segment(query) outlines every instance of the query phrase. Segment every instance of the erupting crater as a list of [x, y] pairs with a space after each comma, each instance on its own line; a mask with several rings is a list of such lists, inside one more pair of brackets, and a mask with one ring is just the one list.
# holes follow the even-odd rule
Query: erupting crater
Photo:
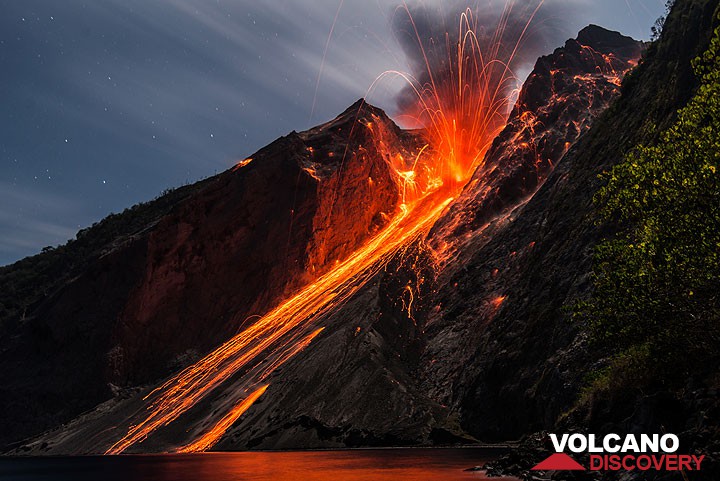
[[[276, 408], [261, 410], [262, 422], [243, 439], [270, 437], [304, 401], [317, 398], [301, 388], [285, 394], [282, 409], [271, 401], [291, 361], [312, 362], [313, 348], [328, 332], [328, 319], [338, 315], [351, 300], [366, 295], [366, 312], [345, 321], [353, 333], [344, 342], [350, 343], [379, 327], [355, 324], [356, 319], [391, 317], [395, 321], [413, 323], [396, 329], [421, 337], [432, 320], [433, 284], [481, 226], [530, 197], [576, 139], [617, 94], [619, 79], [635, 63], [642, 44], [591, 26], [552, 55], [539, 59], [508, 118], [515, 80], [510, 67], [515, 49], [503, 58], [499, 44], [480, 44], [472, 11], [461, 14], [456, 41], [448, 37], [438, 53], [447, 72], [433, 72], [428, 60], [428, 82], [419, 82], [406, 74], [417, 100], [406, 114], [425, 127], [413, 132], [400, 130], [383, 112], [361, 100], [332, 121], [301, 133], [292, 132], [210, 181], [128, 245], [144, 253], [136, 265], [138, 280], [118, 313], [108, 357], [109, 378], [120, 384], [136, 384], [152, 379], [171, 358], [192, 348], [208, 352], [157, 386], [117, 397], [69, 424], [59, 433], [48, 433], [29, 446], [49, 452], [190, 452], [210, 449], [243, 423], [244, 416], [262, 403]], [[418, 443], [451, 431], [434, 429], [447, 414], [446, 393], [422, 392], [409, 375], [390, 374], [413, 371], [411, 360], [387, 368], [386, 380], [415, 399], [410, 416], [422, 425]], [[443, 362], [434, 363], [453, 342], [424, 353], [434, 358], [429, 372], [452, 376]], [[108, 259], [110, 271], [123, 263], [132, 250], [125, 246]], [[316, 411], [310, 418], [349, 439], [339, 418], [322, 424]], [[487, 302], [488, 312], [497, 312], [507, 297], [500, 292]], [[393, 299], [386, 303], [379, 292], [378, 277], [389, 276], [381, 284]], [[353, 374], [343, 373], [319, 383], [352, 379]], [[356, 423], [385, 422], [364, 417]], [[212, 340], [228, 339], [212, 349]], [[349, 365], [338, 359], [338, 371]]]

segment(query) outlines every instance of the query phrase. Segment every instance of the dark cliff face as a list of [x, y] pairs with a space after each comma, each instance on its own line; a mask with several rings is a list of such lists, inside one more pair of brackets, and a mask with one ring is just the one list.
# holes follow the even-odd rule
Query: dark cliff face
[[597, 26], [588, 26], [579, 32], [577, 39], [571, 39], [551, 54], [538, 59], [532, 71], [524, 84], [504, 129], [495, 139], [485, 158], [460, 197], [451, 207], [451, 213], [438, 221], [435, 236], [445, 239], [457, 237], [479, 228], [509, 206], [534, 193], [575, 141], [588, 130], [594, 119], [608, 107], [620, 94], [620, 83], [625, 73], [637, 65], [644, 43]]
[[161, 221], [146, 240], [146, 258], [142, 277], [125, 304], [114, 333], [110, 357], [111, 377], [124, 385], [146, 381], [166, 372], [168, 360], [175, 356], [203, 352], [242, 329], [251, 315], [261, 315], [274, 305], [351, 253], [380, 228], [394, 212], [400, 195], [395, 177], [379, 150], [372, 148], [373, 138], [366, 128], [366, 119], [375, 114], [384, 122], [392, 123], [381, 111], [359, 102], [332, 121], [302, 134], [291, 133], [253, 155], [250, 162], [218, 177], [215, 183], [177, 207]]
[[[442, 299], [444, 310], [433, 321], [434, 334], [428, 341], [428, 346], [441, 346], [449, 336], [473, 339], [463, 344], [467, 355], [465, 366], [448, 389], [449, 399], [458, 409], [463, 427], [476, 436], [485, 440], [512, 439], [534, 430], [553, 428], [561, 414], [570, 408], [577, 399], [585, 375], [604, 354], [588, 350], [583, 333], [571, 322], [567, 307], [589, 290], [593, 247], [608, 234], [608, 228], [596, 224], [592, 199], [599, 186], [597, 175], [615, 165], [635, 144], [648, 140], [671, 121], [673, 115], [690, 97], [694, 84], [690, 61], [707, 47], [717, 2], [678, 1], [668, 19], [663, 38], [650, 48], [640, 66], [623, 82], [622, 95], [570, 149], [539, 191], [525, 204], [509, 215], [504, 225], [494, 228], [487, 242], [472, 252], [462, 266], [438, 289], [437, 298]], [[434, 385], [447, 377], [448, 368], [429, 367], [427, 385]], [[502, 298], [502, 302], [490, 309], [462, 309], [463, 305], [480, 306], [484, 300]], [[656, 425], [642, 431], [652, 432]]]
[[[0, 359], [5, 367], [0, 375], [3, 398], [11, 400], [3, 415], [2, 441], [14, 441], [65, 420], [111, 396], [113, 388], [149, 382], [183, 366], [252, 322], [251, 315], [261, 314], [350, 254], [389, 219], [397, 207], [399, 193], [397, 179], [380, 150], [372, 146], [376, 138], [366, 127], [369, 121], [387, 123], [385, 130], [401, 154], [417, 140], [411, 135], [402, 133], [383, 112], [360, 101], [332, 121], [304, 133], [292, 133], [267, 146], [229, 171], [207, 180], [170, 202], [143, 223], [134, 219], [143, 208], [122, 214], [124, 224], [133, 226], [126, 235], [110, 237], [110, 241], [88, 254], [74, 245], [65, 246], [64, 256], [83, 266], [71, 275], [46, 284], [35, 305], [24, 308], [22, 319], [11, 318], [4, 323]], [[11, 288], [21, 283], [16, 273], [24, 269], [26, 261], [2, 270]], [[82, 233], [84, 244], [100, 243], [101, 226]], [[57, 253], [49, 252], [28, 261], [37, 265]]]
[[[529, 366], [536, 366], [548, 353], [525, 347], [526, 352], [517, 348], [522, 342], [539, 348], [547, 344], [538, 341], [539, 332], [527, 333], [515, 329], [506, 333], [508, 340], [518, 337], [514, 345], [500, 345], [494, 337], [496, 327], [506, 322], [503, 314], [513, 303], [523, 300], [523, 312], [516, 314], [519, 327], [529, 317], [538, 316], [553, 329], [565, 299], [563, 283], [587, 274], [587, 266], [570, 265], [552, 258], [560, 252], [542, 253], [565, 267], [570, 275], [554, 285], [543, 279], [526, 284], [526, 272], [533, 272], [534, 264], [526, 263], [529, 254], [545, 248], [543, 235], [537, 232], [545, 219], [533, 217], [538, 214], [576, 216], [574, 206], [564, 206], [560, 212], [545, 213], [538, 197], [547, 178], [558, 165], [564, 165], [567, 152], [591, 127], [596, 120], [620, 95], [620, 83], [625, 73], [637, 64], [644, 45], [640, 41], [591, 25], [550, 55], [539, 59], [520, 93], [506, 126], [493, 143], [482, 164], [460, 196], [437, 222], [425, 242], [429, 249], [451, 255], [439, 272], [426, 272], [422, 276], [435, 279], [420, 291], [414, 318], [420, 329], [421, 346], [416, 373], [420, 390], [458, 417], [458, 425], [483, 440], [512, 439], [523, 432], [511, 421], [493, 411], [504, 405], [497, 392], [515, 383], [516, 368], [503, 358], [511, 354], [529, 360]], [[417, 276], [400, 261], [397, 276], [385, 278], [382, 295], [397, 312], [398, 289], [407, 285], [406, 274], [414, 281]], [[467, 400], [468, 390], [475, 389], [476, 375], [495, 362], [493, 392], [481, 393], [486, 398]], [[524, 402], [533, 397], [531, 385], [507, 403], [518, 403], [513, 419], [532, 419], [542, 425], [551, 420], [525, 413]], [[567, 395], [547, 402], [550, 413], [572, 399], [574, 386], [567, 386]], [[487, 419], [482, 419], [482, 429], [475, 429], [469, 416], [478, 416], [491, 405]], [[576, 238], [571, 231], [564, 234], [582, 250], [588, 249], [588, 238]], [[558, 312], [543, 311], [541, 307], [549, 298], [556, 304]], [[529, 205], [540, 205], [538, 212], [532, 215], [525, 214]], [[566, 346], [575, 338], [569, 336], [558, 341]], [[417, 252], [421, 258], [428, 255], [421, 249]]]
[[[383, 274], [367, 285], [353, 300], [325, 320], [327, 334], [320, 336], [313, 347], [288, 364], [278, 376], [281, 388], [271, 384], [265, 399], [232, 429], [216, 449], [269, 448], [454, 443], [474, 439], [513, 438], [519, 430], [503, 416], [520, 416], [510, 410], [501, 413], [495, 397], [473, 400], [468, 389], [478, 385], [479, 371], [494, 359], [485, 347], [494, 315], [499, 315], [515, 285], [498, 287], [487, 276], [505, 276], [494, 269], [503, 267], [482, 247], [497, 235], [505, 234], [495, 254], [505, 260], [511, 253], [508, 235], [529, 246], [528, 234], [513, 231], [513, 217], [504, 213], [533, 193], [560, 160], [567, 148], [589, 129], [592, 122], [621, 93], [616, 78], [633, 65], [641, 52], [641, 43], [594, 26], [582, 31], [593, 33], [593, 52], [574, 39], [548, 57], [543, 57], [525, 87], [505, 129], [490, 149], [482, 168], [421, 245], [409, 249]], [[432, 285], [421, 292], [411, 319], [403, 309], [402, 290], [407, 284], [408, 264], [429, 264], [423, 245], [439, 244], [441, 240], [459, 243], [461, 251]], [[490, 425], [483, 431], [468, 414], [486, 410], [496, 423], [509, 428], [495, 436]], [[604, 43], [615, 44], [621, 53], [614, 55], [614, 71], [598, 71], [597, 56], [609, 53]], [[507, 281], [524, 288], [522, 267], [530, 267], [520, 262]], [[512, 383], [513, 367], [509, 364], [498, 384]], [[508, 352], [506, 348], [491, 353], [501, 366]], [[544, 352], [526, 351], [530, 363], [538, 363]], [[503, 213], [489, 228], [481, 229], [481, 224]], [[513, 393], [521, 404], [530, 393]], [[559, 410], [569, 395], [550, 408]], [[560, 342], [572, 343], [570, 335]], [[533, 344], [536, 337], [521, 341]], [[531, 217], [530, 226], [539, 222]], [[424, 273], [431, 278], [431, 267]], [[529, 146], [516, 148], [525, 141]], [[558, 319], [544, 319], [551, 324]], [[538, 120], [528, 123], [529, 116]]]
[[[483, 440], [514, 439], [529, 429], [550, 426], [556, 415], [574, 399], [578, 378], [548, 381], [557, 370], [557, 350], [568, 349], [577, 339], [561, 308], [583, 289], [589, 269], [588, 256], [595, 237], [584, 236], [568, 223], [584, 221], [591, 210], [589, 202], [593, 192], [585, 182], [592, 182], [600, 166], [587, 166], [580, 176], [584, 181], [566, 180], [559, 189], [569, 202], [546, 210], [550, 186], [543, 186], [549, 175], [552, 180], [565, 173], [580, 146], [573, 147], [620, 95], [623, 76], [639, 62], [643, 43], [596, 26], [590, 26], [549, 55], [539, 58], [525, 84], [506, 124], [463, 193], [438, 222], [426, 242], [432, 246], [451, 245], [455, 256], [438, 275], [436, 283], [424, 293], [425, 314], [422, 323], [425, 347], [419, 363], [423, 389], [461, 414], [462, 427]], [[538, 395], [549, 381], [553, 394], [545, 398]], [[555, 227], [548, 219], [556, 219], [563, 224]], [[595, 161], [582, 153], [580, 159]], [[518, 375], [528, 376], [518, 384]], [[554, 279], [554, 272], [563, 272]]]
[[[269, 377], [269, 389], [227, 433], [215, 449], [296, 448], [453, 443], [457, 441], [511, 439], [536, 429], [551, 427], [576, 398], [586, 368], [603, 355], [587, 350], [583, 337], [562, 307], [588, 290], [592, 248], [607, 231], [594, 223], [592, 197], [598, 185], [597, 174], [615, 164], [634, 144], [652, 135], [651, 123], [662, 127], [689, 97], [694, 84], [689, 61], [705, 47], [717, 1], [678, 0], [661, 42], [651, 46], [640, 66], [618, 87], [619, 74], [631, 66], [642, 45], [621, 35], [592, 26], [537, 63], [504, 129], [470, 184], [424, 241], [410, 247], [345, 303], [318, 323], [326, 329], [307, 348]], [[16, 403], [5, 416], [7, 441], [56, 425], [107, 397], [107, 380], [134, 383], [190, 361], [194, 350], [205, 349], [237, 327], [251, 309], [262, 310], [348, 253], [384, 223], [385, 215], [397, 207], [397, 184], [365, 129], [383, 115], [370, 107], [365, 115], [354, 106], [333, 122], [307, 132], [289, 135], [257, 153], [249, 164], [209, 180], [185, 193], [155, 220], [104, 253], [21, 320], [6, 327], [0, 361], [13, 367], [0, 375], [5, 396], [14, 390]], [[40, 438], [28, 448], [38, 453], [94, 452], [99, 444], [89, 435], [103, 431], [142, 406], [142, 391], [127, 390], [87, 415]], [[398, 300], [410, 274], [407, 263], [423, 259], [444, 239], [456, 250], [441, 272], [425, 272], [434, 281], [425, 287], [410, 316]], [[385, 130], [411, 151], [418, 140], [387, 122]], [[89, 293], [104, 302], [87, 307], [74, 300]], [[355, 125], [353, 141], [346, 141], [347, 125]], [[251, 194], [273, 200], [269, 203], [250, 199]], [[35, 424], [17, 427], [36, 414]]]

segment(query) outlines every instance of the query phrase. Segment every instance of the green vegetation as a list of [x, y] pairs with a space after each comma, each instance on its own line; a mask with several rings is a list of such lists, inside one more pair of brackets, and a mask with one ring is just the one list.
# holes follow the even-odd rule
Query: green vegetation
[[639, 145], [618, 165], [602, 176], [606, 184], [594, 197], [603, 221], [620, 227], [616, 236], [601, 243], [596, 249], [594, 275], [595, 290], [591, 298], [577, 305], [576, 315], [587, 323], [593, 341], [613, 356], [612, 366], [596, 374], [593, 383], [597, 388], [608, 387], [622, 380], [631, 381], [659, 382], [666, 385], [680, 385], [689, 374], [717, 370], [720, 346], [720, 28], [717, 28], [707, 51], [692, 63], [700, 85], [689, 103], [677, 113], [676, 121], [651, 145]]

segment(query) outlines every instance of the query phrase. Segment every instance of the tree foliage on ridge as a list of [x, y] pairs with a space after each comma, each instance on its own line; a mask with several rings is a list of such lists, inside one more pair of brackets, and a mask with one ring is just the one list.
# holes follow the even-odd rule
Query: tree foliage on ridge
[[680, 381], [690, 373], [717, 366], [720, 350], [720, 28], [717, 28], [706, 52], [694, 60], [693, 68], [700, 85], [689, 103], [679, 111], [675, 123], [662, 133], [654, 145], [639, 145], [619, 164], [602, 176], [606, 184], [595, 196], [602, 220], [614, 222], [622, 227], [616, 236], [603, 242], [596, 248], [594, 272], [595, 289], [591, 298], [579, 304], [576, 314], [587, 322], [593, 339], [614, 355], [616, 369], [624, 366], [649, 372], [662, 382]]

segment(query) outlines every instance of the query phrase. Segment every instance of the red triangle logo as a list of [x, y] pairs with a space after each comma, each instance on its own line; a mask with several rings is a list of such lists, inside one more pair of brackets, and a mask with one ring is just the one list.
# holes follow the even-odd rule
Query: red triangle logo
[[532, 470], [550, 471], [551, 470], [585, 470], [585, 468], [565, 453], [555, 453], [532, 468]]

